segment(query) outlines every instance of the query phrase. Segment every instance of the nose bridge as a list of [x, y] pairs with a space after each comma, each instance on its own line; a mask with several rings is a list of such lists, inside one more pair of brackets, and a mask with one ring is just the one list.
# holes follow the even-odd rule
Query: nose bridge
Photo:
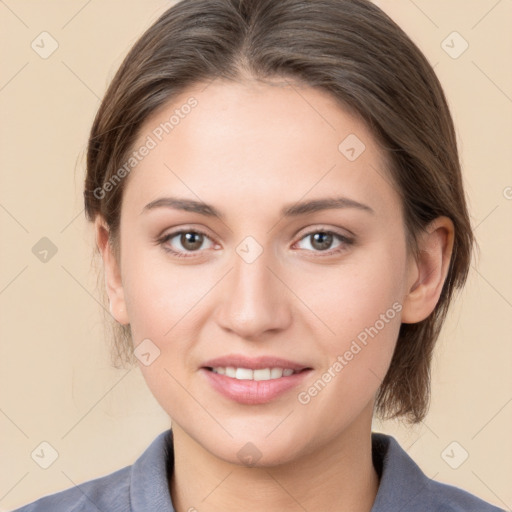
[[[273, 275], [274, 269], [277, 265], [270, 248], [265, 248], [252, 237], [247, 237], [236, 247], [232, 262], [233, 271], [229, 273], [226, 294], [222, 301], [221, 311], [219, 320], [223, 327], [236, 332], [241, 336], [246, 338], [255, 337], [267, 330], [282, 328], [289, 319], [283, 283]], [[272, 272], [268, 267], [273, 268]]]

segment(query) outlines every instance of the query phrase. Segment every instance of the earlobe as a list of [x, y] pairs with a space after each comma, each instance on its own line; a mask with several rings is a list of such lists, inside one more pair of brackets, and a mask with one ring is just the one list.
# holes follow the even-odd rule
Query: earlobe
[[124, 289], [122, 283], [120, 268], [114, 253], [110, 238], [110, 233], [107, 225], [103, 218], [98, 215], [95, 221], [95, 226], [96, 242], [102, 257], [105, 277], [105, 285], [109, 301], [109, 309], [111, 314], [117, 322], [123, 325], [129, 324], [124, 295]]
[[416, 323], [426, 319], [435, 308], [441, 294], [449, 269], [454, 240], [454, 229], [453, 222], [447, 217], [443, 216], [437, 218], [429, 224], [418, 240], [419, 254], [415, 260], [411, 254], [407, 287], [407, 293], [404, 299], [402, 314], [402, 323]]

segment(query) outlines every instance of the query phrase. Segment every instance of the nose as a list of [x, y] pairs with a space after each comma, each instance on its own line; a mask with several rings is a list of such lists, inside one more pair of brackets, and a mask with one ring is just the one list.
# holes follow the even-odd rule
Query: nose
[[275, 333], [288, 327], [292, 318], [290, 301], [293, 296], [285, 284], [286, 280], [276, 259], [271, 257], [270, 251], [264, 251], [253, 261], [243, 257], [236, 252], [233, 256], [233, 264], [232, 269], [224, 280], [221, 303], [217, 310], [217, 322], [224, 329], [244, 339], [251, 340], [256, 340], [264, 338], [266, 334], [271, 332]]

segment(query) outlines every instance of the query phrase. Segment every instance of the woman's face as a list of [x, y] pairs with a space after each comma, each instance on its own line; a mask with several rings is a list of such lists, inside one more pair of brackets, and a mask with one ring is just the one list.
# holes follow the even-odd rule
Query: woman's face
[[[121, 323], [130, 323], [141, 370], [154, 396], [171, 418], [174, 426], [216, 457], [239, 464], [245, 462], [272, 466], [329, 446], [352, 429], [370, 429], [375, 394], [389, 366], [401, 322], [403, 300], [417, 276], [407, 254], [401, 204], [390, 179], [382, 153], [364, 123], [343, 110], [326, 92], [296, 85], [241, 84], [219, 81], [192, 88], [146, 122], [134, 147], [137, 163], [126, 179], [120, 223], [121, 277], [112, 296], [114, 314]], [[177, 199], [190, 207], [180, 209]]]

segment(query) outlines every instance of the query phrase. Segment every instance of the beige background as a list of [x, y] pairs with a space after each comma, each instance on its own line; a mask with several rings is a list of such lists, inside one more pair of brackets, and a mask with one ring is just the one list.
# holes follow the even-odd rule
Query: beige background
[[[147, 389], [138, 369], [120, 370], [110, 368], [94, 269], [91, 265], [93, 236], [84, 219], [82, 202], [83, 158], [88, 132], [101, 97], [126, 52], [144, 30], [171, 4], [164, 0], [78, 0], [68, 1], [0, 0], [2, 63], [0, 74], [1, 162], [0, 217], [2, 240], [0, 276], [1, 339], [0, 368], [0, 510], [9, 510], [39, 497], [103, 475], [132, 463], [159, 432], [169, 427], [169, 420]], [[446, 91], [457, 128], [472, 219], [482, 256], [473, 263], [468, 285], [455, 304], [438, 345], [433, 368], [433, 403], [426, 421], [414, 428], [406, 428], [397, 422], [375, 423], [375, 429], [393, 434], [429, 477], [460, 486], [509, 511], [512, 506], [512, 371], [512, 274], [510, 264], [512, 249], [512, 58], [512, 0], [377, 0], [377, 4], [392, 16], [422, 49], [433, 65]], [[48, 469], [41, 469], [30, 456], [43, 440], [51, 444], [60, 455]], [[442, 41], [455, 30], [470, 44], [463, 54], [454, 59], [442, 48]], [[44, 60], [30, 45], [45, 30], [59, 43], [56, 51]], [[31, 250], [42, 237], [48, 237], [58, 250], [45, 264]], [[458, 469], [452, 469], [445, 460], [459, 462], [465, 449], [470, 456]], [[455, 440], [457, 444], [450, 460], [440, 454]], [[450, 37], [451, 52], [462, 49], [462, 39]], [[52, 48], [47, 35], [44, 48]]]

